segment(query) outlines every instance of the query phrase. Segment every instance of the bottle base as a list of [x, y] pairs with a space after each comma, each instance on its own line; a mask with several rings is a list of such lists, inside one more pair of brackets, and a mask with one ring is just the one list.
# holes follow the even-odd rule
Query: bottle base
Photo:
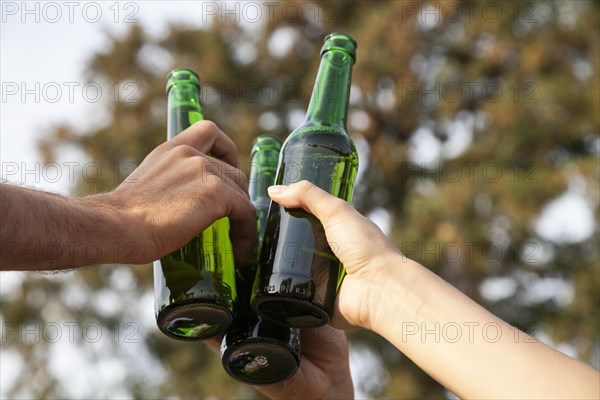
[[224, 333], [229, 327], [233, 320], [231, 312], [225, 307], [218, 304], [207, 302], [195, 302], [187, 304], [167, 307], [160, 312], [157, 317], [157, 323], [160, 330], [169, 337], [179, 340], [188, 341], [196, 341], [209, 339]]
[[253, 385], [264, 385], [271, 384], [283, 381], [293, 376], [298, 369], [300, 361], [300, 354], [288, 347], [283, 345], [278, 341], [261, 338], [260, 339], [248, 340], [229, 346], [222, 356], [222, 363], [224, 368], [231, 377], [243, 383]]
[[256, 296], [252, 306], [256, 313], [267, 320], [295, 328], [307, 328], [323, 326], [329, 322], [329, 315], [323, 308], [306, 299], [278, 295], [276, 294]]

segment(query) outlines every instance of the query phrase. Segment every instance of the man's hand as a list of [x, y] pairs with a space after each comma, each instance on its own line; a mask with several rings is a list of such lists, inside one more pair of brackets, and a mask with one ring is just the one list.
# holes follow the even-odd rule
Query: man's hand
[[227, 216], [231, 219], [232, 240], [237, 261], [242, 263], [256, 237], [255, 208], [249, 200], [247, 192], [247, 179], [237, 167], [236, 145], [211, 121], [200, 121], [171, 140], [160, 145], [145, 158], [137, 170], [112, 192], [83, 198], [71, 198], [5, 184], [0, 184], [0, 243], [1, 247], [0, 270], [44, 270], [72, 268], [93, 264], [122, 263], [142, 264], [155, 260], [182, 246], [218, 219]]
[[[298, 371], [290, 378], [284, 381], [269, 385], [253, 386], [258, 390], [270, 398], [290, 400], [295, 399], [352, 399], [354, 395], [354, 389], [350, 372], [348, 343], [344, 332], [328, 325], [315, 328], [303, 328], [301, 334], [301, 361]], [[210, 339], [205, 342], [218, 355], [221, 339]]]
[[354, 391], [349, 364], [348, 343], [344, 332], [326, 324], [322, 327], [302, 329], [301, 341], [302, 357], [299, 369], [294, 376], [285, 381], [270, 385], [256, 387], [256, 389], [273, 399], [354, 399]]
[[126, 235], [132, 239], [139, 238], [140, 252], [132, 259], [122, 262], [139, 263], [149, 262], [179, 248], [218, 219], [226, 216], [230, 217], [233, 242], [236, 250], [236, 260], [243, 261], [256, 237], [255, 209], [248, 197], [248, 185], [246, 176], [237, 168], [237, 157], [235, 144], [211, 121], [200, 121], [171, 140], [160, 145], [146, 157], [137, 170], [109, 195], [112, 203], [123, 210], [130, 229]]

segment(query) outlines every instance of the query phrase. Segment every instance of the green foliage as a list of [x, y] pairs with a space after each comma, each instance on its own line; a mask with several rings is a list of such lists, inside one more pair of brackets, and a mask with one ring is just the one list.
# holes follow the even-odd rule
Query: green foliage
[[[292, 127], [286, 124], [291, 112], [305, 110], [319, 61], [317, 54], [325, 33], [340, 30], [350, 32], [358, 41], [358, 59], [354, 69], [349, 132], [366, 140], [370, 156], [361, 160], [362, 179], [357, 190], [355, 206], [364, 214], [382, 208], [390, 215], [391, 236], [398, 247], [507, 321], [556, 342], [573, 346], [578, 357], [589, 362], [599, 345], [598, 303], [600, 271], [597, 226], [592, 236], [575, 243], [548, 241], [534, 229], [543, 207], [577, 183], [593, 208], [596, 227], [599, 218], [598, 149], [600, 127], [599, 22], [600, 6], [591, 2], [457, 2], [460, 19], [442, 2], [435, 2], [442, 10], [439, 23], [431, 25], [409, 6], [425, 7], [418, 2], [338, 2], [331, 23], [309, 18], [290, 21], [281, 15], [250, 28], [230, 23], [215, 23], [201, 29], [171, 25], [164, 37], [150, 37], [141, 26], [135, 26], [123, 36], [110, 38], [110, 45], [90, 59], [87, 72], [94, 80], [135, 82], [140, 91], [135, 104], [121, 101], [104, 104], [111, 118], [102, 127], [81, 133], [62, 126], [44, 137], [39, 147], [49, 162], [61, 145], [74, 145], [103, 166], [121, 165], [119, 180], [107, 174], [96, 184], [80, 181], [74, 191], [80, 194], [110, 190], [128, 174], [127, 163], [139, 164], [146, 154], [166, 138], [165, 78], [170, 68], [186, 66], [196, 70], [204, 84], [206, 117], [215, 121], [236, 141], [243, 166], [248, 164], [251, 141], [266, 130], [258, 123], [267, 111], [277, 118], [270, 132], [284, 139]], [[137, 298], [149, 299], [153, 275], [149, 266], [125, 267], [100, 266], [55, 279], [31, 273], [14, 296], [2, 299], [2, 318], [17, 325], [35, 321], [96, 321], [107, 327], [152, 318], [151, 300], [135, 305]], [[153, 380], [143, 373], [145, 366], [131, 362], [122, 385], [130, 397], [187, 397], [251, 398], [261, 397], [252, 389], [236, 383], [223, 372], [218, 358], [204, 346], [166, 339], [152, 324], [140, 324], [140, 343], [109, 347], [116, 357], [128, 358], [128, 351], [147, 352], [164, 370], [161, 379]], [[445, 390], [382, 339], [368, 332], [353, 332], [352, 341], [369, 345], [382, 358], [390, 378], [382, 391], [375, 390], [367, 395], [394, 398], [441, 398]], [[52, 375], [46, 354], [48, 342], [28, 343], [17, 339], [7, 344], [20, 352], [29, 365], [18, 385], [34, 384], [36, 397], [61, 397], [66, 392]], [[410, 163], [417, 132], [427, 130], [444, 151], [431, 164]], [[538, 300], [529, 295], [533, 286], [548, 279], [566, 283], [574, 298], [564, 302], [546, 291]], [[268, 50], [268, 39], [285, 27], [295, 33], [295, 43], [287, 55], [275, 58]], [[504, 278], [514, 286], [514, 291], [498, 299], [483, 296], [482, 285], [490, 278]], [[107, 316], [98, 312], [93, 302], [109, 290], [120, 296], [122, 311]], [[170, 65], [161, 71], [147, 64], [139, 55], [143, 49], [161, 49], [170, 55]], [[452, 153], [455, 126], [466, 126], [473, 136], [465, 151]], [[253, 46], [256, 56], [249, 62], [239, 61], [240, 46]], [[502, 11], [497, 18], [484, 17], [483, 11], [489, 3]], [[63, 300], [72, 295], [71, 285], [86, 293], [79, 302]], [[81, 350], [93, 355], [98, 349], [84, 341]], [[133, 274], [127, 285], [119, 284], [123, 273]]]

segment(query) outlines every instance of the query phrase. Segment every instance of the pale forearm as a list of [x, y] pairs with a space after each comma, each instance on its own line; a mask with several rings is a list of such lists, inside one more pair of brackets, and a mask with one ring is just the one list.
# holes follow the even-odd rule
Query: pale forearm
[[451, 391], [463, 398], [600, 398], [599, 375], [597, 371], [540, 343], [497, 318], [421, 265], [404, 257], [375, 225], [346, 203], [332, 196], [310, 183], [304, 181], [291, 185], [272, 188], [269, 193], [272, 199], [282, 206], [290, 208], [303, 208], [317, 217], [322, 222], [335, 254], [345, 266], [347, 274], [338, 294], [339, 325], [346, 323], [372, 330], [386, 338], [424, 370]]
[[109, 199], [104, 195], [75, 199], [7, 184], [0, 184], [0, 215], [2, 219], [0, 230], [0, 242], [1, 248], [0, 269], [5, 270], [48, 270], [74, 268], [93, 264], [121, 262], [136, 250], [134, 243], [128, 243], [126, 238], [123, 218], [118, 208], [111, 206]]
[[496, 317], [441, 279], [420, 265], [398, 255], [384, 286], [380, 310], [374, 314], [371, 328], [386, 338], [428, 373], [446, 387], [462, 398], [598, 398], [600, 394], [599, 372], [539, 342]]

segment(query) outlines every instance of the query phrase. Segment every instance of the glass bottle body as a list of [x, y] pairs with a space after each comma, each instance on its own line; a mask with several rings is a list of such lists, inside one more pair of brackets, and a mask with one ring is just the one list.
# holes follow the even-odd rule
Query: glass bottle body
[[[181, 248], [154, 262], [155, 310], [159, 329], [168, 336], [181, 340], [203, 340], [223, 333], [231, 323], [237, 296], [235, 281], [235, 270], [232, 247], [229, 237], [229, 221], [227, 217], [218, 220]], [[194, 72], [186, 69], [177, 69], [169, 75], [167, 86], [168, 100], [168, 140], [203, 118], [202, 111], [199, 100], [199, 81]]]
[[274, 183], [280, 146], [279, 141], [273, 137], [263, 136], [256, 139], [253, 146], [249, 193], [257, 211], [257, 221], [258, 241], [253, 253], [244, 266], [238, 270], [237, 285], [239, 296], [239, 305], [232, 325], [221, 342], [221, 355], [223, 367], [232, 377], [247, 384], [260, 385], [276, 383], [289, 378], [297, 371], [300, 361], [300, 330], [262, 319], [250, 307], [250, 298], [258, 261], [258, 251], [263, 238], [270, 201], [266, 188]]
[[[259, 267], [253, 292], [252, 306], [261, 317], [292, 327], [314, 327], [326, 324], [332, 316], [338, 290], [346, 271], [330, 249], [320, 220], [301, 209], [288, 209], [273, 203], [269, 211], [265, 236], [260, 252]], [[321, 52], [321, 62], [304, 123], [290, 134], [283, 145], [280, 157], [276, 180], [276, 184], [290, 184], [306, 179], [333, 195], [350, 202], [358, 166], [358, 159], [355, 147], [346, 130], [352, 66], [356, 57], [356, 43], [350, 35], [334, 32], [326, 37]]]
[[[295, 327], [314, 327], [327, 323], [332, 315], [338, 290], [345, 273], [342, 265], [332, 252], [321, 224], [316, 217], [301, 209], [288, 209], [273, 203], [269, 211], [265, 236], [260, 255], [260, 262], [253, 295], [253, 308], [264, 318]], [[348, 136], [340, 133], [339, 129], [320, 126], [302, 126], [290, 136], [283, 147], [275, 184], [289, 184], [304, 180], [309, 181], [335, 196], [350, 202], [357, 170], [358, 157], [354, 145]]]

